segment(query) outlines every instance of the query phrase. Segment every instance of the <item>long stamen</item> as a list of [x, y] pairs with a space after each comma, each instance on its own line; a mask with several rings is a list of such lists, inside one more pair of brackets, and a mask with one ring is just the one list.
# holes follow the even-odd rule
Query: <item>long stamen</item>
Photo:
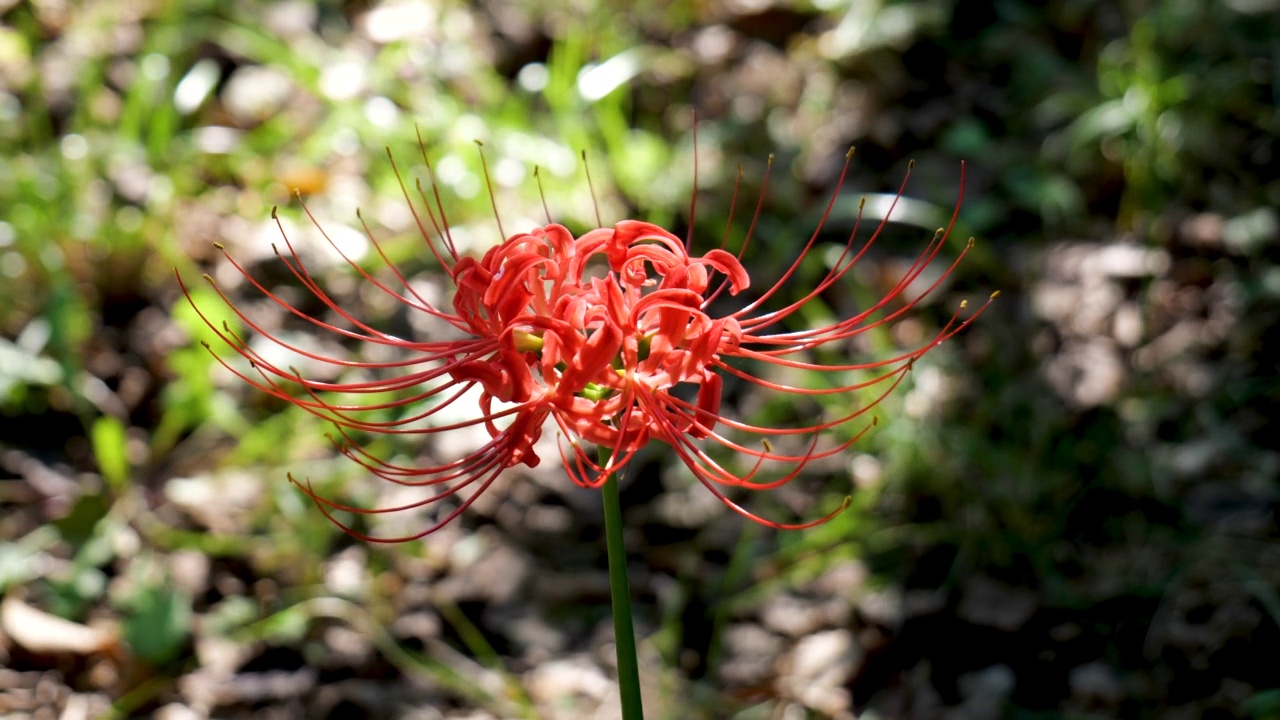
[[[453, 278], [454, 270], [451, 264], [445, 260], [436, 247], [431, 234], [427, 230], [409, 194], [400, 171], [389, 148], [387, 148], [387, 155], [402, 194], [421, 235], [425, 241], [429, 250], [440, 266]], [[448, 226], [446, 220], [444, 227], [446, 243], [452, 253], [452, 241], [448, 233]], [[435, 219], [433, 214], [430, 221], [435, 225]], [[432, 181], [432, 189], [435, 190], [434, 177]], [[426, 205], [428, 211], [430, 214], [430, 206]], [[421, 189], [419, 184], [419, 193]]]
[[698, 190], [698, 164], [697, 141], [697, 118], [695, 109], [693, 113], [692, 128], [692, 138], [693, 150], [692, 154], [693, 176], [688, 225], [685, 241], [685, 251], [691, 250], [694, 230], [696, 223], [696, 213]]
[[535, 165], [533, 176], [538, 189], [541, 202], [547, 224], [551, 226], [552, 221], [545, 194], [540, 173], [540, 167]]
[[507, 237], [502, 224], [495, 194], [487, 163], [487, 159], [485, 155], [483, 142], [478, 139], [474, 141], [478, 149], [479, 156], [481, 161], [482, 169], [491, 205], [499, 232], [499, 242], [504, 241]]
[[581, 150], [581, 157], [585, 175], [592, 201], [598, 228], [603, 228], [599, 203], [597, 197], [591, 175], [586, 150]]

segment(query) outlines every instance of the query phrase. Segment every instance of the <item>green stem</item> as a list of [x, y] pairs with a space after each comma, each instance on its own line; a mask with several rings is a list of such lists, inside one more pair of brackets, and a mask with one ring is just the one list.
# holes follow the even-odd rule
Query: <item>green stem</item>
[[[623, 720], [643, 720], [637, 653], [632, 615], [618, 480], [616, 473], [611, 473], [602, 488], [609, 574], [615, 635], [618, 677]], [[608, 448], [600, 447], [598, 453], [599, 461], [602, 467], [607, 463], [612, 454]]]

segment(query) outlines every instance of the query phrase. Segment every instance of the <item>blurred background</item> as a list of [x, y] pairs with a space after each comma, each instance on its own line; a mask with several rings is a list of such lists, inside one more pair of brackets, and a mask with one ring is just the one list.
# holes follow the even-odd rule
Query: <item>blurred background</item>
[[[813, 517], [852, 494], [849, 510], [811, 532], [775, 533], [730, 513], [657, 448], [640, 460], [623, 490], [649, 713], [656, 718], [1280, 718], [1280, 456], [1275, 449], [1280, 329], [1280, 5], [1274, 0], [1177, 1], [713, 0], [632, 5], [601, 0], [333, 1], [0, 0], [0, 677], [0, 716], [46, 718], [606, 718], [616, 710], [599, 497], [571, 487], [552, 455], [536, 471], [514, 470], [457, 521], [421, 542], [389, 547], [356, 543], [331, 525], [285, 478], [289, 471], [346, 502], [372, 506], [395, 498], [331, 448], [324, 423], [243, 385], [197, 343], [212, 336], [178, 292], [175, 267], [214, 322], [230, 315], [199, 274], [209, 272], [242, 308], [270, 310], [212, 246], [219, 241], [267, 287], [295, 301], [302, 288], [273, 255], [273, 205], [312, 270], [345, 308], [411, 328], [415, 321], [361, 281], [305, 219], [295, 189], [338, 246], [372, 272], [387, 273], [355, 218], [357, 207], [400, 270], [442, 293], [445, 279], [418, 239], [384, 147], [410, 182], [424, 174], [414, 128], [426, 141], [459, 247], [477, 253], [499, 241], [474, 140], [482, 141], [507, 231], [543, 224], [535, 166], [554, 218], [579, 233], [597, 224], [579, 153], [586, 150], [604, 224], [630, 217], [688, 229], [697, 115], [697, 244], [715, 248], [726, 230], [738, 167], [744, 171], [729, 244], [740, 242], [771, 152], [776, 158], [747, 265], [759, 282], [778, 275], [816, 226], [850, 144], [858, 153], [817, 249], [787, 292], [801, 297], [851, 230], [860, 194], [876, 222], [914, 159], [907, 204], [848, 282], [805, 308], [808, 322], [851, 315], [889, 289], [955, 205], [965, 161], [964, 207], [943, 261], [978, 239], [964, 263], [908, 322], [867, 334], [858, 352], [879, 358], [939, 327], [962, 301], [1003, 295], [974, 326], [921, 360], [866, 439], [789, 489], [742, 499], [770, 517]], [[761, 423], [792, 423], [798, 410], [745, 384], [728, 386], [725, 410]], [[380, 439], [377, 450], [410, 458], [433, 450]], [[334, 343], [268, 316], [278, 335]], [[821, 412], [847, 414], [861, 399], [831, 396]], [[413, 530], [428, 518], [417, 514], [372, 529]]]

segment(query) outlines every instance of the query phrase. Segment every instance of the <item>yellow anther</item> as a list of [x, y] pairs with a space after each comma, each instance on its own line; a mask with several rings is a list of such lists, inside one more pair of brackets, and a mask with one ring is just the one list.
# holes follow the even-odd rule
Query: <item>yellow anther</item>
[[513, 334], [515, 349], [519, 352], [538, 352], [542, 350], [544, 343], [543, 338], [535, 334], [521, 331], [514, 331]]

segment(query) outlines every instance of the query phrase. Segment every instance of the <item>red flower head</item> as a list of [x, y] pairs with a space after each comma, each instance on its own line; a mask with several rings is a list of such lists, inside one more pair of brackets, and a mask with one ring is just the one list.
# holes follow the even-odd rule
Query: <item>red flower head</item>
[[[735, 512], [774, 528], [804, 528], [828, 521], [849, 502], [817, 520], [791, 525], [763, 519], [730, 500], [721, 488], [774, 489], [797, 477], [808, 463], [846, 451], [875, 423], [870, 420], [834, 447], [818, 448], [821, 433], [858, 420], [898, 386], [916, 359], [969, 324], [987, 305], [961, 320], [960, 311], [928, 342], [893, 357], [859, 363], [819, 364], [807, 359], [808, 352], [898, 320], [938, 286], [967, 252], [968, 245], [922, 293], [906, 295], [940, 252], [956, 219], [938, 233], [885, 297], [853, 317], [808, 330], [784, 330], [784, 323], [808, 302], [841, 282], [885, 228], [888, 214], [863, 245], [855, 250], [856, 225], [837, 260], [819, 283], [777, 309], [761, 310], [788, 284], [815, 243], [845, 180], [850, 154], [821, 221], [779, 280], [737, 311], [718, 316], [710, 306], [725, 290], [736, 296], [751, 284], [740, 259], [750, 243], [751, 229], [737, 255], [720, 248], [694, 255], [690, 243], [653, 224], [628, 220], [577, 237], [556, 223], [512, 236], [477, 259], [458, 254], [438, 196], [425, 204], [426, 221], [413, 210], [426, 246], [456, 285], [451, 312], [431, 304], [392, 266], [393, 288], [349, 260], [363, 279], [418, 313], [425, 313], [457, 330], [457, 339], [418, 341], [390, 335], [363, 322], [337, 303], [317, 284], [286, 235], [281, 261], [310, 293], [342, 322], [340, 326], [312, 317], [272, 292], [226, 256], [257, 290], [290, 314], [343, 339], [393, 348], [400, 358], [374, 362], [327, 355], [301, 348], [271, 334], [227, 301], [243, 324], [286, 350], [318, 363], [380, 377], [331, 382], [306, 379], [295, 369], [279, 367], [225, 325], [213, 331], [251, 366], [253, 373], [219, 362], [248, 383], [333, 423], [341, 434], [340, 451], [376, 476], [401, 485], [423, 488], [427, 497], [403, 506], [373, 509], [350, 507], [303, 488], [335, 523], [333, 509], [372, 515], [420, 508], [456, 496], [461, 500], [434, 524], [405, 538], [374, 538], [341, 525], [345, 531], [368, 541], [391, 542], [422, 538], [459, 515], [510, 466], [539, 464], [535, 446], [547, 421], [554, 421], [565, 438], [559, 454], [569, 478], [583, 487], [598, 487], [653, 439], [668, 445], [703, 485]], [[804, 397], [875, 389], [875, 400], [844, 416], [786, 428], [762, 427], [721, 415], [721, 395], [725, 373], [773, 391]], [[355, 439], [359, 433], [425, 435], [476, 426], [486, 429], [490, 442], [466, 458], [429, 467], [407, 467], [375, 456]], [[741, 369], [742, 361], [818, 372], [872, 371], [875, 376], [849, 385], [812, 389], [772, 382]], [[438, 424], [433, 418], [448, 406], [474, 396], [479, 391], [474, 418]], [[719, 445], [747, 458], [750, 470], [736, 472], [711, 457], [706, 445]], [[775, 452], [768, 437], [809, 436], [807, 450]], [[611, 450], [609, 461], [602, 466], [581, 446], [585, 442]], [[763, 475], [766, 461], [789, 467], [781, 477]], [[363, 403], [336, 402], [336, 396], [366, 397]], [[398, 411], [397, 419], [368, 419], [390, 410]], [[758, 447], [733, 438], [758, 434]], [[368, 233], [375, 249], [386, 260], [380, 244]]]

